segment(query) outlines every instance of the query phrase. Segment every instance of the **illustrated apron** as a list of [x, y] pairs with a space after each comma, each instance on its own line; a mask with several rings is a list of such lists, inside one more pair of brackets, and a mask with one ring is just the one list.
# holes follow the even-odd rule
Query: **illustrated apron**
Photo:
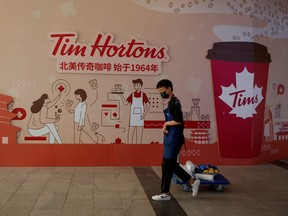
[[144, 126], [144, 120], [140, 118], [144, 111], [143, 98], [143, 92], [141, 92], [141, 96], [138, 98], [134, 97], [134, 92], [132, 95], [132, 102], [130, 112], [130, 126]]
[[[164, 147], [163, 158], [177, 160], [177, 157], [181, 149], [183, 140], [183, 132], [181, 128], [176, 126], [169, 126], [171, 127], [167, 128], [168, 131], [169, 132], [164, 134]], [[170, 121], [175, 120], [167, 107], [164, 111], [165, 119], [165, 121]]]

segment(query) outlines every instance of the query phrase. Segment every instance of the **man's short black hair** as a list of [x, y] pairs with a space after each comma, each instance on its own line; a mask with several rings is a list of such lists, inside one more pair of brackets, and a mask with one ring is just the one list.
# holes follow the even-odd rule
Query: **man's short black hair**
[[172, 92], [173, 90], [173, 85], [171, 81], [167, 79], [163, 79], [159, 81], [156, 86], [157, 89], [162, 87], [169, 88], [170, 86]]

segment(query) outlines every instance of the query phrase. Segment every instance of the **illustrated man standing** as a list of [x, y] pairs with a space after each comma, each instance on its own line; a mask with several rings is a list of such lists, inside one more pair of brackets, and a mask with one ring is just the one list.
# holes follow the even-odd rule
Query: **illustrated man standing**
[[136, 92], [132, 92], [126, 100], [122, 94], [120, 94], [120, 96], [122, 100], [125, 105], [131, 104], [130, 109], [130, 119], [128, 133], [128, 143], [133, 143], [133, 137], [135, 137], [136, 144], [141, 144], [142, 142], [143, 131], [144, 125], [144, 119], [150, 107], [150, 103], [148, 98], [146, 94], [145, 93], [141, 91], [143, 85], [143, 81], [140, 79], [137, 79], [132, 81], [135, 91]]

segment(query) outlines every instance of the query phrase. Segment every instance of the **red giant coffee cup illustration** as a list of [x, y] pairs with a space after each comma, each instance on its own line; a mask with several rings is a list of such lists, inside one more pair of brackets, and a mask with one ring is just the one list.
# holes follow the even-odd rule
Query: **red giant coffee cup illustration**
[[219, 42], [213, 44], [213, 48], [208, 51], [207, 58], [211, 60], [212, 77], [213, 81], [215, 107], [217, 124], [219, 148], [220, 156], [227, 158], [251, 158], [259, 156], [261, 152], [261, 147], [263, 135], [263, 122], [269, 65], [271, 59], [266, 47], [260, 44], [252, 42]]

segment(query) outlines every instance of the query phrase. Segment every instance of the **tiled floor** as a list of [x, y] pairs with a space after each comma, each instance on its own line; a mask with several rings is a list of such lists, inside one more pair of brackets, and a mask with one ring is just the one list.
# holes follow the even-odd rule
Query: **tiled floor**
[[[288, 172], [287, 168], [288, 160], [282, 160], [283, 164], [279, 163], [270, 163], [253, 166], [226, 166], [220, 167], [221, 173], [232, 183], [224, 188], [224, 192], [210, 191], [205, 184], [201, 186], [198, 196], [194, 198], [189, 192], [184, 192], [181, 185], [172, 184], [171, 191], [174, 197], [172, 201], [159, 203], [151, 200], [150, 194], [157, 193], [160, 183], [160, 167], [146, 167], [139, 169], [131, 167], [40, 167], [20, 168], [0, 167], [0, 216], [97, 216], [106, 215], [124, 216], [182, 215], [210, 215], [257, 216], [288, 215]], [[152, 180], [151, 184], [142, 184], [146, 178]], [[143, 178], [140, 182], [139, 178]]]

